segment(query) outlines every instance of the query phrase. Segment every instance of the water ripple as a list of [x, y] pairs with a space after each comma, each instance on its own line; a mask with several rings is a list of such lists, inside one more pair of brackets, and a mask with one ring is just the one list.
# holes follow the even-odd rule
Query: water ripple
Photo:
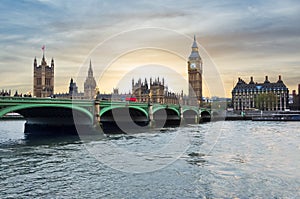
[[[264, 122], [258, 123], [249, 121], [235, 122], [216, 122], [179, 128], [160, 130], [129, 135], [114, 135], [91, 141], [68, 137], [40, 139], [26, 139], [21, 131], [23, 122], [0, 122], [0, 167], [0, 198], [299, 198], [300, 185], [300, 175], [299, 171], [300, 159], [300, 136], [299, 123]], [[104, 146], [108, 143], [112, 143], [124, 150], [133, 152], [149, 164], [158, 159], [162, 165], [161, 169], [151, 172], [138, 174], [121, 172], [112, 168], [98, 160], [86, 149], [85, 145]], [[163, 167], [165, 161], [173, 158], [174, 152], [161, 153], [151, 156], [145, 156], [145, 153], [157, 152], [175, 137], [178, 133], [185, 133], [189, 138], [189, 146], [178, 159], [171, 164]], [[122, 160], [111, 160], [118, 162], [122, 165]], [[134, 161], [130, 163], [132, 167], [136, 166]]]

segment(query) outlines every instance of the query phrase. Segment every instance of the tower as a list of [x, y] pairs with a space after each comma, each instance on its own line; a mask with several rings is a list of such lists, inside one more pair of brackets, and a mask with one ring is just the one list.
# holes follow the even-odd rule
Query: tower
[[202, 60], [199, 54], [198, 47], [196, 40], [196, 36], [194, 36], [194, 42], [193, 40], [192, 50], [187, 62], [188, 66], [188, 70], [189, 88], [189, 97], [190, 105], [200, 105], [202, 100]]
[[43, 49], [43, 56], [41, 62], [41, 63], [38, 67], [36, 57], [35, 57], [33, 66], [34, 68], [33, 88], [33, 96], [40, 97], [49, 97], [53, 95], [54, 91], [54, 59], [52, 58], [50, 67], [47, 63], [45, 57], [44, 51], [45, 47], [43, 45], [42, 51]]
[[69, 94], [71, 98], [74, 96], [78, 95], [78, 88], [76, 84], [73, 80], [73, 78], [71, 78], [69, 85]]
[[93, 73], [91, 61], [90, 62], [88, 73], [88, 75], [85, 81], [84, 86], [84, 98], [87, 99], [93, 99], [95, 97], [96, 93], [96, 82], [93, 76]]

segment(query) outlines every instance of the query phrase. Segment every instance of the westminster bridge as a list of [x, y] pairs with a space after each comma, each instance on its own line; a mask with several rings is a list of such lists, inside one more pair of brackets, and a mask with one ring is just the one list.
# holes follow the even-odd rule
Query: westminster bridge
[[9, 113], [17, 113], [23, 116], [26, 121], [25, 126], [25, 132], [41, 132], [49, 130], [61, 133], [75, 132], [80, 128], [103, 129], [104, 132], [127, 132], [133, 130], [139, 130], [142, 128], [152, 127], [156, 128], [174, 126], [178, 126], [182, 124], [196, 124], [202, 121], [210, 121], [210, 110], [200, 108], [193, 106], [188, 106], [176, 104], [167, 104], [141, 103], [125, 101], [82, 100], [62, 99], [48, 98], [5, 97], [0, 97], [0, 118]]

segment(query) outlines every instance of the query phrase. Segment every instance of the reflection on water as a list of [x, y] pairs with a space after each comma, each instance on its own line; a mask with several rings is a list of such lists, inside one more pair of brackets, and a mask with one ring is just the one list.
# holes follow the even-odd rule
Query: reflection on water
[[[299, 198], [300, 170], [300, 137], [299, 122], [261, 122], [257, 123], [252, 121], [214, 122], [205, 124], [151, 131], [138, 134], [122, 135], [91, 136], [84, 138], [76, 136], [25, 136], [23, 132], [24, 121], [0, 121], [0, 198], [85, 198], [89, 197], [96, 198]], [[113, 169], [108, 163], [95, 158], [86, 147], [89, 143], [99, 147], [108, 143], [126, 152], [131, 152], [142, 156], [144, 163], [152, 164], [158, 159], [163, 164], [167, 158], [172, 158], [172, 153], [167, 154], [161, 153], [171, 142], [181, 137], [179, 135], [187, 136], [189, 145], [177, 159], [155, 171], [137, 174]], [[118, 155], [119, 159], [110, 160], [118, 163], [120, 167], [125, 166], [126, 158]], [[160, 154], [153, 157], [144, 155], [154, 151]], [[132, 167], [137, 166], [132, 161]]]

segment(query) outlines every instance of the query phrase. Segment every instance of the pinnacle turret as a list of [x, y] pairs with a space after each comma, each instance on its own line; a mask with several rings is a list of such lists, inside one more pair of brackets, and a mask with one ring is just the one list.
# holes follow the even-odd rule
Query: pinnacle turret
[[90, 62], [88, 73], [88, 77], [93, 77], [93, 73], [91, 59]]
[[34, 67], [37, 67], [37, 60], [35, 56], [34, 61]]
[[198, 51], [197, 41], [196, 40], [196, 36], [194, 34], [194, 39], [193, 43], [192, 48], [197, 48]]
[[54, 59], [52, 57], [51, 63], [51, 67], [54, 67]]
[[86, 99], [93, 99], [95, 97], [96, 91], [96, 86], [97, 88], [96, 82], [93, 76], [93, 73], [91, 59], [90, 62], [89, 68], [88, 72], [88, 75], [85, 81], [84, 86], [84, 95]]
[[192, 46], [192, 51], [189, 57], [189, 59], [193, 59], [200, 58], [201, 59], [198, 51], [198, 47], [196, 39], [196, 37], [194, 34], [194, 40]]

